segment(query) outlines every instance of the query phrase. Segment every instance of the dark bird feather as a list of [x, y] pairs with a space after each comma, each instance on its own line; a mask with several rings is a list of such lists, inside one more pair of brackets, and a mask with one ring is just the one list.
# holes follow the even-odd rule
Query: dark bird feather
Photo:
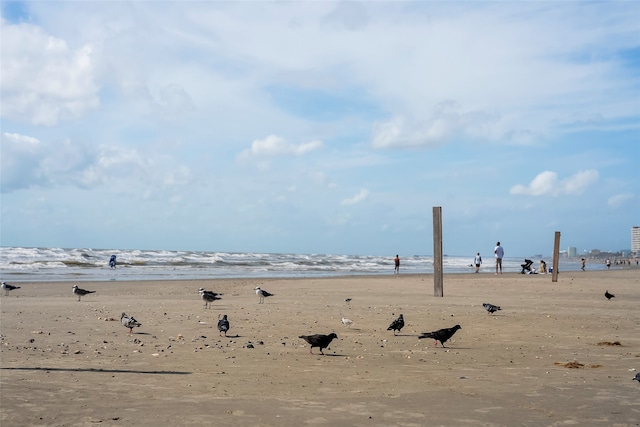
[[638, 381], [639, 383], [640, 381], [640, 373], [636, 373], [636, 374], [633, 379], [634, 380]]
[[320, 348], [320, 352], [323, 356], [324, 354], [322, 350], [325, 348], [327, 348], [333, 339], [337, 339], [339, 337], [334, 333], [326, 335], [321, 334], [307, 335], [302, 335], [298, 337], [307, 342], [310, 346], [310, 354], [312, 354], [312, 348], [316, 347]]
[[392, 322], [387, 329], [388, 330], [393, 330], [395, 336], [397, 330], [399, 333], [401, 330], [405, 325], [403, 314], [400, 314], [399, 317]]
[[615, 297], [616, 296], [608, 292], [608, 290], [606, 290], [604, 295], [609, 301], [610, 299]]
[[501, 310], [501, 307], [488, 303], [482, 303], [483, 307], [487, 310], [488, 314], [491, 314], [499, 310]]
[[445, 348], [444, 343], [450, 339], [457, 331], [457, 330], [461, 329], [460, 325], [455, 325], [454, 327], [441, 329], [436, 331], [430, 332], [424, 332], [417, 338], [421, 339], [426, 338], [430, 338], [435, 340], [435, 344], [437, 347], [437, 342], [439, 341], [444, 349]]

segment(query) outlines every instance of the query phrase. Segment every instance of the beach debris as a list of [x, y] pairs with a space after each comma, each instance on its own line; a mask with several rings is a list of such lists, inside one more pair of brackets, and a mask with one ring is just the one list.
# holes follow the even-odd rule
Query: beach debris
[[259, 297], [259, 303], [264, 303], [264, 299], [267, 297], [274, 296], [274, 294], [260, 288], [261, 287], [256, 287], [255, 289], [256, 293]]
[[20, 286], [17, 286], [11, 285], [3, 281], [1, 284], [1, 288], [5, 291], [5, 295], [8, 295], [10, 291], [17, 289], [20, 289]]
[[324, 354], [322, 350], [325, 348], [327, 348], [333, 339], [337, 339], [339, 337], [335, 333], [331, 333], [327, 335], [322, 334], [306, 335], [302, 335], [298, 337], [307, 342], [310, 346], [310, 354], [312, 354], [312, 348], [316, 347], [320, 348], [320, 352], [323, 356]]
[[426, 338], [430, 338], [435, 340], [435, 346], [437, 347], [438, 340], [440, 342], [442, 347], [445, 348], [444, 343], [450, 339], [461, 327], [460, 325], [455, 325], [454, 327], [441, 329], [436, 331], [430, 332], [424, 332], [417, 338], [421, 339]]
[[488, 303], [482, 303], [483, 306], [488, 313], [488, 315], [492, 314], [497, 311], [501, 310], [501, 307]]
[[121, 324], [126, 327], [130, 329], [130, 333], [132, 333], [133, 326], [134, 327], [140, 327], [141, 325], [133, 316], [129, 316], [124, 311], [121, 316]]
[[210, 307], [210, 303], [214, 302], [216, 300], [220, 300], [222, 295], [223, 294], [211, 291], [207, 291], [201, 287], [198, 291], [202, 299], [205, 303], [205, 308], [209, 308]]
[[77, 295], [78, 297], [78, 301], [81, 301], [81, 297], [95, 292], [96, 291], [91, 291], [80, 288], [76, 285], [75, 284], [72, 288], [73, 294]]
[[222, 336], [223, 331], [226, 338], [227, 334], [228, 329], [229, 331], [230, 326], [227, 315], [226, 314], [219, 318], [217, 326], [221, 337]]
[[616, 296], [608, 292], [608, 290], [606, 290], [604, 295], [609, 301], [610, 299], [615, 297]]
[[621, 342], [619, 341], [612, 341], [614, 342], [608, 341], [604, 341], [602, 342], [598, 342], [597, 345], [600, 346], [622, 346]]
[[394, 334], [395, 335], [396, 335], [396, 331], [400, 332], [401, 330], [405, 325], [403, 314], [400, 314], [398, 318], [391, 323], [387, 329], [388, 330], [393, 330]]
[[342, 323], [349, 328], [350, 328], [353, 323], [353, 320], [346, 318], [343, 317], [341, 320]]

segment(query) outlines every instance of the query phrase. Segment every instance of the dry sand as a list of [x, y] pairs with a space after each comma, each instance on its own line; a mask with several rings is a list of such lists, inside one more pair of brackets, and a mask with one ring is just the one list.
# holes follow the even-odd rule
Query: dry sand
[[[433, 297], [433, 275], [410, 275], [316, 279], [218, 280], [196, 281], [77, 283], [80, 287], [97, 291], [79, 301], [71, 292], [72, 283], [29, 283], [1, 298], [1, 427], [34, 425], [53, 426], [91, 425], [114, 426], [162, 425], [269, 426], [479, 426], [561, 426], [640, 426], [640, 383], [631, 380], [640, 366], [640, 269], [562, 273], [555, 284], [550, 275], [490, 274], [444, 275], [444, 298]], [[298, 335], [336, 332], [339, 336], [322, 355], [310, 355], [308, 346]], [[444, 348], [436, 347], [431, 339], [418, 340], [418, 333], [460, 324], [462, 328]], [[200, 287], [225, 294], [207, 310], [196, 290]], [[123, 310], [144, 324], [130, 335], [118, 320]], [[227, 314], [232, 325], [228, 337], [220, 337], [216, 325], [220, 314]], [[402, 312], [406, 327], [396, 336], [385, 328]], [[276, 295], [259, 304], [253, 288], [259, 285]], [[503, 310], [489, 316], [482, 306], [485, 301], [502, 306]], [[350, 329], [340, 323], [343, 316], [354, 321]], [[605, 289], [617, 295], [610, 302], [604, 297]]]

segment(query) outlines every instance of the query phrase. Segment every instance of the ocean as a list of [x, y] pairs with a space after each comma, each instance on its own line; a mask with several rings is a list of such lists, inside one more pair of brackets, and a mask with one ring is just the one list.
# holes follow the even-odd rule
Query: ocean
[[[300, 254], [242, 253], [156, 250], [128, 250], [77, 248], [73, 249], [50, 248], [0, 247], [0, 280], [10, 282], [145, 280], [180, 280], [230, 278], [304, 278], [337, 276], [393, 274], [395, 254], [381, 256], [369, 255]], [[433, 257], [426, 255], [401, 256], [400, 274], [433, 274]], [[473, 273], [472, 263], [473, 256], [445, 256], [443, 260], [443, 273]], [[503, 260], [503, 272], [520, 272], [524, 258], [507, 258]], [[559, 271], [576, 271], [580, 269], [579, 261], [562, 259], [559, 265]], [[486, 257], [480, 273], [494, 273], [494, 257]], [[109, 268], [110, 255], [117, 255], [117, 268]], [[588, 265], [588, 269], [603, 269], [603, 265]], [[539, 258], [527, 257], [533, 260], [535, 269], [539, 264]], [[551, 268], [552, 260], [548, 256], [547, 265]]]

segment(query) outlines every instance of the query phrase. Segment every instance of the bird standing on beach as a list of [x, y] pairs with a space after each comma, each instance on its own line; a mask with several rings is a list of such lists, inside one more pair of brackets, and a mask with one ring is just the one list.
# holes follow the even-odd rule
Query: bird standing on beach
[[7, 282], [3, 282], [1, 283], [1, 287], [4, 291], [5, 289], [5, 295], [8, 295], [10, 291], [21, 288], [19, 287], [21, 286], [16, 286], [5, 283]]
[[403, 328], [405, 324], [404, 321], [403, 314], [400, 314], [398, 318], [391, 323], [387, 329], [388, 330], [393, 330], [394, 334], [395, 335], [396, 335], [396, 331], [400, 332], [402, 328]]
[[445, 348], [444, 343], [450, 339], [456, 332], [457, 330], [461, 329], [460, 325], [455, 325], [454, 327], [442, 329], [432, 332], [424, 332], [418, 337], [419, 339], [428, 338], [434, 339], [436, 347], [439, 340], [443, 348]]
[[636, 374], [633, 378], [632, 380], [635, 380], [639, 382], [640, 384], [640, 373], [636, 373]]
[[121, 316], [121, 324], [126, 327], [130, 329], [130, 335], [132, 332], [133, 327], [138, 327], [143, 326], [132, 316], [128, 316], [124, 311]]
[[499, 307], [489, 303], [482, 303], [483, 307], [487, 310], [488, 314], [488, 315], [492, 314], [497, 311], [502, 309]]
[[274, 294], [267, 292], [269, 291], [264, 290], [259, 287], [256, 287], [255, 289], [256, 293], [259, 297], [259, 303], [264, 303], [264, 299], [267, 297], [274, 296]]
[[320, 348], [320, 352], [323, 356], [324, 354], [322, 350], [325, 348], [327, 348], [333, 339], [339, 337], [334, 333], [327, 335], [320, 334], [310, 335], [302, 335], [298, 337], [307, 342], [310, 346], [310, 354], [312, 354], [312, 348], [316, 347]]
[[353, 320], [346, 318], [343, 317], [341, 320], [343, 324], [349, 328], [350, 328], [353, 322]]
[[78, 301], [80, 301], [82, 296], [84, 296], [91, 293], [93, 293], [96, 291], [91, 291], [80, 288], [76, 285], [75, 284], [72, 288], [74, 294], [78, 296]]
[[606, 290], [604, 295], [609, 301], [610, 299], [615, 297], [616, 296], [608, 292], [608, 290]]
[[222, 318], [219, 318], [218, 323], [218, 329], [220, 333], [220, 337], [222, 334], [223, 331], [226, 338], [227, 332], [230, 328], [230, 324], [228, 320], [227, 315], [222, 315]]
[[221, 299], [221, 294], [211, 291], [207, 291], [202, 288], [199, 288], [199, 292], [201, 297], [205, 303], [205, 308], [209, 307], [209, 304], [217, 300]]

